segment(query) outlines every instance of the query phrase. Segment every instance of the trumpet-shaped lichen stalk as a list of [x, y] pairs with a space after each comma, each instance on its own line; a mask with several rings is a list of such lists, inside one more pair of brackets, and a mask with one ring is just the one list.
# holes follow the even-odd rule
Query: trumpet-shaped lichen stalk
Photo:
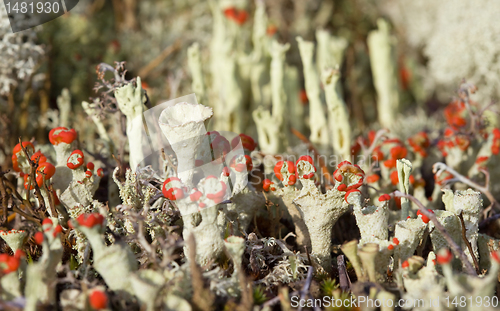
[[[400, 191], [403, 193], [408, 194], [410, 189], [410, 183], [409, 179], [412, 171], [412, 164], [409, 160], [405, 159], [398, 159], [396, 164]], [[410, 201], [406, 198], [401, 198], [401, 220], [405, 220], [409, 216], [410, 208], [411, 210], [411, 205]]]
[[24, 230], [20, 230], [12, 229], [13, 230], [5, 231], [0, 231], [0, 236], [7, 244], [12, 250], [15, 253], [18, 249], [22, 249], [27, 234]]
[[374, 82], [378, 97], [377, 103], [379, 124], [385, 128], [391, 128], [396, 119], [396, 115], [399, 110], [399, 98], [398, 85], [394, 55], [395, 38], [390, 33], [388, 22], [382, 19], [377, 20], [378, 30], [371, 31], [368, 36], [368, 42], [370, 61]]
[[[382, 240], [387, 240], [388, 236], [388, 225], [389, 213], [388, 208], [389, 202], [384, 195], [379, 198], [382, 206], [369, 206], [362, 208], [361, 204], [357, 204], [359, 201], [354, 201], [353, 211], [356, 218], [356, 222], [361, 234], [360, 244]], [[359, 203], [361, 203], [360, 199]]]
[[194, 173], [196, 156], [200, 147], [209, 150], [209, 146], [201, 146], [207, 132], [205, 126], [204, 122], [208, 119], [212, 117], [213, 113], [211, 108], [197, 104], [192, 104], [185, 102], [180, 102], [163, 110], [159, 118], [159, 125], [163, 133], [169, 142], [177, 158], [177, 168], [178, 176], [185, 185], [191, 186]]
[[360, 168], [346, 161], [340, 163], [336, 172], [336, 182], [335, 187], [324, 194], [315, 186], [312, 180], [303, 178], [299, 172], [299, 177], [303, 186], [296, 198], [293, 201], [298, 207], [308, 231], [311, 242], [312, 253], [318, 260], [319, 265], [326, 271], [331, 271], [331, 237], [332, 229], [337, 220], [349, 209], [349, 205], [362, 197], [356, 194], [358, 188], [362, 183], [364, 174]]
[[102, 277], [110, 289], [116, 291], [123, 291], [130, 294], [134, 294], [132, 289], [130, 275], [137, 270], [137, 263], [133, 254], [127, 245], [120, 244], [106, 245], [101, 233], [104, 221], [104, 217], [99, 214], [82, 214], [75, 220], [71, 220], [71, 226], [85, 235], [91, 246], [93, 251], [93, 266]]

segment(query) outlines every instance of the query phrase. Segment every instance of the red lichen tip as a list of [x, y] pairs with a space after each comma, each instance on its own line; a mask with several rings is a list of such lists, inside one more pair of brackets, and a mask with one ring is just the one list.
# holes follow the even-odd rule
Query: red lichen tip
[[40, 164], [36, 172], [36, 181], [39, 187], [41, 187], [43, 183], [44, 180], [47, 180], [54, 176], [56, 170], [55, 166], [48, 162], [47, 162]]
[[3, 273], [6, 274], [16, 271], [19, 268], [20, 264], [20, 257], [16, 256], [17, 255], [11, 256], [7, 254], [0, 254], [0, 263], [3, 263], [5, 267], [2, 270]]
[[213, 201], [215, 202], [213, 203], [218, 203], [222, 202], [224, 197], [226, 194], [227, 186], [225, 182], [221, 181], [220, 182], [221, 188], [222, 189], [215, 193], [207, 193], [206, 196], [209, 199]]
[[54, 239], [60, 232], [61, 234], [63, 230], [61, 225], [57, 225], [54, 229], [53, 234]]
[[238, 136], [233, 139], [232, 138], [231, 144], [232, 148], [236, 148], [241, 140], [242, 146], [245, 150], [249, 152], [254, 150], [258, 146], [257, 145], [253, 139], [253, 138], [249, 136], [242, 133]]
[[42, 222], [42, 226], [47, 225], [53, 226], [51, 225], [53, 225], [53, 221], [49, 218], [45, 218]]
[[[417, 211], [417, 215], [421, 217], [421, 218], [424, 223], [428, 223], [430, 221], [429, 217], [428, 217], [425, 215], [419, 210]], [[434, 213], [432, 210], [428, 209], [429, 212]]]
[[95, 166], [93, 163], [94, 162], [88, 162], [86, 166], [88, 170], [94, 170]]
[[31, 160], [36, 162], [38, 159], [38, 163], [39, 165], [43, 163], [47, 162], [47, 158], [46, 157], [41, 151], [38, 151], [31, 156]]
[[82, 151], [80, 150], [74, 150], [68, 158], [67, 161], [67, 167], [73, 170], [78, 168], [82, 166], [84, 162], [84, 156]]
[[356, 189], [352, 189], [348, 191], [347, 191], [344, 197], [345, 202], [349, 204], [351, 204], [348, 201], [348, 197], [352, 194], [357, 192], [360, 193], [360, 190]]
[[99, 168], [97, 171], [97, 176], [101, 178], [104, 176], [104, 173], [102, 168]]
[[39, 245], [43, 244], [44, 236], [42, 232], [36, 232], [33, 237], [34, 237], [35, 243]]
[[494, 259], [499, 265], [500, 263], [500, 256], [498, 252], [494, 251], [490, 253], [490, 254], [493, 260]]
[[49, 133], [49, 139], [52, 145], [58, 145], [61, 143], [71, 144], [77, 138], [77, 134], [75, 130], [74, 129], [70, 129], [63, 127], [59, 127], [52, 129]]
[[308, 162], [312, 165], [314, 165], [314, 163], [312, 157], [307, 155], [302, 155], [304, 156], [300, 156], [296, 162], [296, 166], [299, 162], [300, 161], [304, 161]]
[[191, 201], [197, 201], [201, 198], [202, 194], [202, 192], [197, 190], [198, 189], [194, 188], [194, 192], [191, 193], [190, 196]]
[[89, 170], [88, 169], [85, 173], [85, 177], [88, 178], [92, 177], [92, 172]]
[[274, 182], [272, 182], [272, 181], [268, 179], [264, 179], [263, 184], [263, 190], [267, 192], [270, 190], [274, 191], [276, 190], [274, 186]]
[[403, 269], [404, 267], [404, 269], [409, 267], [409, 263], [406, 259], [402, 264], [403, 265], [401, 265]]
[[374, 183], [380, 180], [380, 176], [377, 174], [373, 174], [371, 175], [366, 177], [366, 182], [369, 183]]
[[396, 245], [400, 245], [398, 244], [400, 243], [398, 238], [394, 237], [393, 239], [393, 243]]
[[387, 201], [391, 199], [391, 196], [388, 194], [384, 194], [380, 196], [378, 200], [380, 201], [378, 202], [383, 202]]
[[76, 218], [76, 220], [80, 226], [89, 227], [87, 228], [92, 228], [97, 225], [102, 225], [104, 221], [104, 216], [98, 213], [93, 213], [91, 214], [82, 214]]
[[233, 7], [224, 10], [224, 14], [228, 19], [233, 21], [239, 25], [241, 25], [240, 26], [244, 24], [248, 17], [248, 13], [244, 10], [239, 10]]
[[449, 249], [443, 249], [439, 251], [437, 255], [437, 262], [442, 265], [447, 264], [451, 262], [453, 258], [453, 255]]
[[224, 176], [228, 177], [230, 175], [230, 171], [228, 167], [223, 167], [223, 168], [222, 172]]
[[98, 310], [104, 309], [106, 308], [108, 303], [108, 299], [107, 294], [99, 290], [94, 290], [89, 296], [89, 301], [90, 305], [93, 309]]
[[388, 247], [388, 250], [393, 250], [394, 249], [394, 245], [393, 244], [389, 244], [391, 245], [388, 245], [387, 249]]

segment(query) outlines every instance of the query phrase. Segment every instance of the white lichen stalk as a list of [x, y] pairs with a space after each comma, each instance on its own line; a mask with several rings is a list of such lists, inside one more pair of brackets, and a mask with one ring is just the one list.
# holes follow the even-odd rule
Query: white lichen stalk
[[[196, 156], [207, 132], [205, 126], [204, 122], [208, 119], [212, 117], [213, 113], [211, 108], [197, 104], [192, 104], [185, 102], [180, 102], [163, 110], [159, 118], [159, 125], [163, 134], [164, 134], [176, 155], [178, 164], [177, 168], [178, 176], [185, 185], [191, 186], [194, 173]], [[208, 150], [209, 146], [202, 146]]]
[[[412, 170], [412, 164], [409, 160], [405, 159], [401, 159], [396, 162], [399, 184], [399, 188], [402, 193], [408, 194], [410, 190], [410, 184], [409, 180]], [[411, 202], [406, 198], [401, 198], [401, 220], [405, 220], [410, 214], [411, 206]]]
[[340, 76], [339, 70], [337, 65], [336, 69], [330, 68], [325, 68], [322, 72], [322, 81], [324, 86], [326, 101], [328, 109], [328, 123], [330, 131], [330, 135], [334, 152], [342, 157], [342, 159], [351, 159], [351, 128], [349, 122], [349, 116], [346, 105], [341, 95], [339, 82]]
[[320, 98], [320, 83], [318, 74], [314, 64], [313, 65], [314, 47], [314, 42], [304, 41], [301, 37], [297, 37], [298, 44], [304, 71], [305, 85], [306, 92], [309, 102], [309, 120], [311, 132], [310, 137], [310, 141], [317, 146], [321, 148], [324, 148], [330, 144], [330, 139], [328, 126], [324, 111], [323, 105]]
[[288, 145], [285, 133], [286, 126], [287, 96], [284, 90], [285, 55], [291, 45], [282, 45], [273, 40], [270, 52], [272, 56], [270, 76], [271, 74], [272, 108], [271, 112], [260, 106], [252, 113], [253, 118], [256, 124], [259, 140], [259, 144], [261, 151], [267, 154], [277, 154], [283, 152]]
[[405, 260], [413, 255], [428, 225], [419, 218], [416, 219], [407, 219], [403, 221], [396, 222], [395, 231], [395, 236], [398, 240], [399, 244], [394, 247], [394, 257], [393, 255], [395, 266], [396, 266], [405, 261]]
[[37, 310], [37, 303], [55, 303], [56, 295], [56, 286], [52, 285], [57, 282], [57, 275], [56, 268], [60, 263], [63, 253], [63, 247], [59, 236], [54, 233], [57, 225], [57, 219], [53, 218], [53, 224], [44, 224], [42, 227], [44, 239], [42, 245], [42, 257], [36, 262], [28, 265], [26, 273], [26, 283], [25, 290], [26, 300], [25, 311], [33, 311]]
[[395, 121], [400, 105], [399, 100], [398, 85], [394, 55], [395, 39], [390, 33], [388, 22], [382, 19], [377, 20], [378, 30], [371, 31], [368, 36], [368, 42], [370, 61], [374, 82], [378, 97], [377, 101], [378, 113], [378, 120], [382, 127], [390, 129]]
[[126, 132], [129, 144], [130, 157], [129, 161], [131, 169], [135, 172], [137, 167], [149, 154], [144, 152], [150, 150], [150, 147], [144, 139], [143, 112], [146, 110], [144, 104], [146, 100], [145, 92], [142, 88], [141, 83], [141, 78], [137, 77], [135, 84], [135, 86], [131, 83], [125, 85], [115, 90], [114, 94], [119, 108], [123, 114], [127, 117], [127, 123]]
[[[479, 218], [483, 203], [481, 193], [470, 189], [463, 191], [458, 190], [454, 192], [445, 188], [442, 200], [443, 200], [446, 210], [451, 212], [458, 216], [458, 215], [462, 214], [464, 221], [467, 239], [471, 245], [475, 258], [477, 259], [479, 255], [477, 241], [478, 241], [479, 223]], [[473, 260], [469, 250], [465, 243], [462, 240], [461, 246], [472, 264]]]
[[[326, 271], [331, 271], [331, 235], [333, 226], [337, 221], [348, 209], [349, 205], [344, 199], [344, 193], [340, 192], [335, 188], [328, 191], [323, 195], [311, 180], [301, 180], [303, 187], [298, 195], [293, 201], [299, 208], [303, 219], [307, 227], [311, 241], [312, 254], [316, 256], [321, 267]], [[360, 199], [360, 197], [353, 197], [352, 200]]]
[[205, 84], [203, 76], [201, 56], [200, 53], [200, 47], [198, 43], [194, 43], [187, 49], [188, 61], [188, 66], [190, 70], [192, 78], [192, 89], [196, 96], [199, 102], [206, 105], [208, 104], [207, 102]]

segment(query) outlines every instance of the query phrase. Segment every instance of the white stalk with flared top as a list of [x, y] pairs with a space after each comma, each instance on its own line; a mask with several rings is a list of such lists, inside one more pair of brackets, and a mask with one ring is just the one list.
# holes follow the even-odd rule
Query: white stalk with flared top
[[[177, 157], [178, 165], [177, 170], [178, 176], [185, 185], [191, 186], [194, 172], [196, 155], [202, 142], [207, 132], [205, 126], [204, 121], [212, 117], [213, 113], [211, 108], [198, 104], [192, 104], [185, 102], [180, 102], [163, 110], [159, 118], [159, 125], [163, 134], [165, 135]], [[211, 148], [207, 144], [206, 148]]]

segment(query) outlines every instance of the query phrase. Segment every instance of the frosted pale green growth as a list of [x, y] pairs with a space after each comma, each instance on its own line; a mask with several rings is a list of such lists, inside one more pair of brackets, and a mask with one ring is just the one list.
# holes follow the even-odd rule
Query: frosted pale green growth
[[285, 122], [287, 97], [283, 84], [284, 80], [285, 64], [285, 56], [290, 46], [289, 44], [282, 45], [273, 40], [270, 51], [272, 57], [270, 74], [271, 79], [272, 108], [271, 113], [260, 106], [252, 113], [257, 129], [259, 140], [259, 146], [264, 153], [269, 154], [276, 154], [284, 151], [288, 144], [285, 130], [286, 126]]
[[358, 227], [360, 231], [361, 237], [360, 244], [382, 240], [387, 240], [388, 236], [388, 221], [389, 217], [388, 208], [388, 203], [384, 203], [381, 207], [372, 206], [368, 206], [364, 208], [361, 208], [361, 205], [354, 204], [354, 214], [356, 218], [356, 222]]
[[189, 47], [187, 51], [188, 59], [188, 66], [191, 72], [192, 80], [192, 89], [200, 103], [206, 104], [206, 97], [205, 86], [202, 69], [201, 60], [200, 49], [199, 44], [196, 42]]
[[328, 31], [320, 29], [316, 30], [316, 37], [318, 45], [316, 56], [317, 63], [319, 72], [323, 71], [325, 68], [332, 67], [340, 66], [342, 64], [345, 50], [348, 44], [347, 40], [345, 38], [332, 36]]
[[37, 262], [28, 265], [26, 272], [26, 281], [25, 292], [26, 300], [25, 311], [33, 311], [37, 310], [37, 303], [50, 304], [55, 303], [56, 297], [56, 287], [52, 285], [57, 282], [57, 275], [56, 268], [61, 261], [63, 253], [63, 247], [59, 235], [54, 235], [54, 230], [57, 224], [54, 219], [52, 219], [54, 224], [47, 224], [42, 226], [44, 238], [42, 245], [42, 255]]
[[141, 78], [137, 77], [136, 82], [136, 86], [134, 87], [133, 83], [127, 84], [115, 90], [114, 94], [119, 108], [123, 114], [127, 117], [127, 125], [126, 132], [129, 144], [130, 154], [130, 167], [135, 172], [138, 164], [146, 158], [144, 151], [148, 149], [144, 147], [144, 143], [142, 140], [144, 133], [144, 128], [142, 119], [142, 115], [145, 110], [144, 104], [146, 101], [146, 96], [141, 84]]
[[69, 117], [71, 110], [71, 96], [68, 89], [64, 88], [62, 91], [61, 96], [60, 94], [57, 98], [57, 104], [59, 112], [59, 126], [65, 127], [69, 127], [70, 126], [70, 122]]
[[419, 218], [415, 219], [407, 219], [403, 221], [396, 223], [395, 230], [395, 237], [399, 240], [399, 244], [394, 248], [394, 261], [397, 265], [400, 259], [401, 262], [412, 256], [422, 237], [425, 230], [428, 226]]
[[0, 236], [7, 244], [12, 250], [15, 254], [16, 250], [21, 249], [27, 235], [27, 233], [23, 230], [17, 230], [13, 229], [9, 231], [0, 231]]
[[478, 240], [479, 262], [480, 270], [489, 270], [491, 266], [492, 261], [490, 255], [491, 252], [500, 251], [500, 240], [491, 237], [485, 234], [480, 233], [478, 236]]
[[[186, 102], [182, 102], [166, 108], [161, 112], [159, 119], [159, 125], [163, 134], [165, 135], [177, 157], [178, 167], [177, 165], [178, 176], [184, 184], [191, 185], [194, 172], [196, 155], [203, 141], [204, 136], [207, 133], [204, 122], [213, 116], [213, 112], [211, 108], [197, 104], [191, 104]], [[203, 147], [209, 148], [209, 145]]]
[[324, 109], [320, 97], [320, 82], [318, 73], [313, 63], [314, 47], [314, 43], [309, 41], [304, 41], [301, 37], [297, 37], [298, 46], [303, 66], [306, 93], [309, 101], [310, 113], [310, 131], [311, 129], [310, 140], [312, 143], [323, 147], [329, 145], [329, 131], [327, 121], [325, 117]]
[[375, 260], [378, 254], [379, 250], [379, 245], [375, 243], [368, 243], [363, 246], [358, 250], [358, 254], [360, 258], [365, 272], [368, 276], [369, 282], [375, 282], [377, 281], [375, 264]]
[[[453, 213], [449, 211], [439, 210], [435, 210], [434, 212], [438, 220], [443, 226], [455, 242], [460, 245], [462, 243], [461, 230], [461, 224], [459, 218]], [[429, 222], [429, 229], [431, 232], [430, 236], [434, 251], [437, 251], [443, 248], [447, 248], [449, 247], [448, 243], [443, 236], [440, 231], [436, 229], [433, 222]]]
[[[397, 168], [399, 183], [399, 188], [402, 193], [408, 194], [410, 189], [410, 184], [409, 180], [412, 170], [412, 164], [409, 160], [405, 159], [398, 159], [396, 164]], [[405, 220], [409, 215], [411, 205], [410, 201], [406, 198], [401, 198], [401, 220]]]
[[[480, 210], [482, 210], [483, 202], [480, 192], [475, 191], [471, 189], [463, 190], [465, 191], [458, 190], [454, 192], [444, 188], [442, 199], [445, 205], [446, 210], [454, 213], [458, 215], [462, 213], [466, 230], [466, 236], [471, 245], [476, 259], [479, 256], [477, 242], [478, 238], [479, 224]], [[472, 264], [473, 260], [468, 248], [462, 240], [461, 246]]]
[[341, 249], [344, 254], [349, 260], [355, 271], [358, 280], [364, 280], [364, 278], [362, 266], [358, 253], [358, 242], [357, 240], [353, 240], [342, 245]]
[[137, 263], [135, 257], [127, 245], [121, 244], [106, 245], [103, 237], [99, 231], [99, 226], [95, 226], [91, 228], [80, 226], [74, 221], [71, 221], [77, 230], [83, 232], [89, 241], [93, 251], [93, 266], [95, 269], [102, 277], [110, 289], [116, 291], [121, 290], [133, 295], [134, 293], [131, 284], [131, 274], [137, 270]]
[[373, 262], [373, 267], [374, 271], [368, 271], [368, 266], [371, 270], [371, 262], [367, 267], [363, 261], [363, 270], [365, 277], [369, 277], [371, 280], [370, 275], [374, 273], [376, 282], [383, 282], [387, 281], [387, 267], [389, 266], [391, 258], [393, 251], [388, 249], [388, 246], [393, 243], [386, 240], [379, 240], [372, 243], [363, 244], [359, 243], [358, 246], [359, 248], [358, 253], [361, 258], [362, 254], [362, 251], [374, 251], [376, 244], [377, 248], [376, 247], [377, 251], [374, 257]]
[[[406, 289], [403, 295], [403, 299], [423, 299], [426, 301], [435, 301], [439, 298], [442, 299], [445, 291], [443, 278], [436, 270], [436, 256], [434, 252], [430, 252], [428, 255], [426, 266], [417, 271], [411, 269], [412, 264], [410, 261], [417, 267], [423, 262], [419, 260], [411, 260], [417, 256], [414, 256], [409, 259], [410, 269], [406, 270], [401, 270], [403, 284]], [[431, 310], [440, 310], [444, 311], [445, 309], [440, 307], [436, 307]]]
[[333, 68], [325, 68], [322, 72], [322, 80], [325, 91], [325, 95], [328, 109], [328, 123], [330, 131], [330, 135], [332, 142], [332, 146], [335, 152], [340, 155], [344, 159], [350, 159], [351, 155], [351, 128], [349, 122], [349, 116], [346, 105], [340, 92], [340, 83], [339, 85], [340, 72], [337, 66]]
[[143, 270], [139, 270], [135, 273], [131, 275], [131, 282], [133, 290], [135, 294], [139, 300], [146, 308], [141, 308], [141, 310], [152, 311], [156, 310], [155, 305], [156, 299], [160, 290], [165, 283], [165, 279], [163, 275], [156, 271], [148, 269]]
[[235, 270], [239, 270], [241, 268], [242, 258], [245, 248], [245, 239], [241, 237], [233, 236], [229, 236], [224, 242], [226, 248], [230, 256], [234, 263]]
[[390, 33], [388, 22], [382, 19], [377, 20], [378, 30], [371, 31], [368, 36], [369, 55], [373, 78], [378, 97], [377, 102], [379, 123], [385, 128], [391, 128], [396, 119], [396, 116], [399, 110], [399, 101], [398, 84], [396, 70], [396, 65], [394, 51], [396, 40]]
[[[312, 254], [316, 255], [321, 266], [327, 271], [331, 271], [331, 260], [330, 256], [331, 246], [331, 235], [333, 226], [336, 222], [349, 208], [349, 204], [344, 200], [345, 192], [339, 192], [335, 187], [324, 194], [308, 179], [303, 183], [303, 187], [297, 196], [293, 201], [297, 206], [308, 230], [311, 241]], [[358, 192], [352, 194], [349, 198], [350, 202], [362, 199]]]
[[[445, 277], [447, 287], [450, 294], [454, 296], [479, 297], [482, 297], [484, 302], [487, 298], [491, 299], [495, 293], [496, 286], [498, 281], [499, 263], [497, 260], [492, 260], [491, 267], [486, 275], [480, 277], [455, 273], [450, 263], [444, 264], [442, 266], [443, 274]], [[466, 309], [469, 310], [476, 310], [474, 309]]]

